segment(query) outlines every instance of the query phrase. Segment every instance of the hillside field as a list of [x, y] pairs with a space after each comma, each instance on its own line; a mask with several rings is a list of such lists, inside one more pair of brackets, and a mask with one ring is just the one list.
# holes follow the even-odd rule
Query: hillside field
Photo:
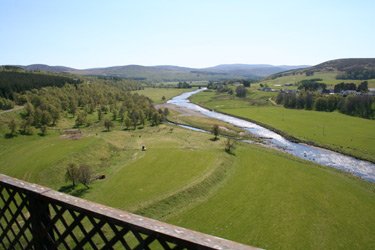
[[[302, 80], [308, 79], [321, 78], [323, 83], [324, 82], [328, 85], [334, 85], [342, 82], [359, 84], [360, 83], [364, 81], [365, 80], [354, 80], [344, 79], [346, 80], [340, 79], [336, 79], [336, 75], [340, 72], [316, 72], [311, 76], [307, 76], [304, 74], [289, 75], [275, 78], [276, 79], [271, 79], [267, 78], [259, 83], [266, 84], [272, 88], [276, 88], [280, 86], [274, 86], [277, 85], [281, 85], [285, 84], [290, 83], [294, 84]], [[371, 88], [375, 88], [375, 79], [366, 80], [368, 81], [368, 87]]]

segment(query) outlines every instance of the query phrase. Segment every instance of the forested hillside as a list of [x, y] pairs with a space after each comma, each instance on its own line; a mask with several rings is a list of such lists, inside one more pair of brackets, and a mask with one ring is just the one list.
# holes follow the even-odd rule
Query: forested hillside
[[0, 70], [0, 97], [11, 99], [13, 99], [13, 93], [18, 92], [22, 92], [27, 90], [36, 89], [48, 86], [54, 86], [61, 87], [67, 83], [74, 84], [78, 84], [82, 82], [80, 79], [72, 75], [70, 76], [65, 76], [54, 74], [48, 73], [50, 74], [44, 73], [29, 72], [22, 70], [18, 70], [17, 68], [1, 67]]

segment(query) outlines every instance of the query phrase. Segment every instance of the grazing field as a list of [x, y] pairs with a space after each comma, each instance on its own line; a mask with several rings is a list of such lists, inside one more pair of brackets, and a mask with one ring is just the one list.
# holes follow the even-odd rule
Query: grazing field
[[[194, 89], [187, 89], [169, 88], [146, 88], [143, 90], [141, 90], [133, 91], [141, 95], [144, 95], [150, 98], [154, 103], [158, 104], [163, 103], [168, 100], [175, 96], [179, 95], [185, 92], [191, 91]], [[164, 102], [162, 99], [163, 95], [166, 98]]]
[[218, 95], [213, 92], [202, 92], [192, 97], [192, 101], [215, 110], [250, 119], [265, 124], [283, 131], [292, 136], [305, 141], [311, 141], [319, 145], [362, 158], [375, 162], [375, 121], [350, 116], [335, 112], [323, 112], [300, 110], [288, 109], [278, 106], [252, 106], [248, 101], [222, 94]]
[[[209, 139], [211, 135], [201, 135], [190, 140], [189, 136], [192, 132], [162, 125], [161, 126], [137, 131], [128, 131], [98, 132], [97, 135], [85, 136], [77, 141], [63, 138], [56, 133], [51, 132], [48, 136], [42, 137], [37, 135], [31, 136], [20, 136], [10, 139], [0, 138], [0, 172], [18, 178], [48, 186], [58, 190], [67, 191], [77, 195], [109, 205], [125, 209], [137, 208], [143, 202], [149, 203], [176, 191], [200, 178], [218, 163], [218, 155], [223, 153]], [[81, 186], [72, 191], [70, 183], [64, 182], [64, 176], [67, 165], [72, 162], [86, 164], [91, 166], [96, 174], [106, 174], [106, 181], [95, 181], [89, 190]], [[141, 145], [147, 146], [147, 151], [141, 151]], [[193, 142], [202, 138], [203, 142]], [[196, 161], [188, 161], [193, 156]], [[116, 189], [120, 192], [112, 192]]]
[[[87, 199], [211, 234], [268, 249], [314, 249], [318, 248], [333, 249], [372, 249], [375, 244], [374, 234], [375, 230], [375, 185], [331, 168], [321, 167], [273, 150], [253, 145], [238, 143], [233, 155], [224, 152], [225, 137], [213, 142], [212, 135], [188, 130], [165, 124], [133, 130], [122, 130], [118, 121], [110, 132], [104, 132], [103, 124], [95, 122], [96, 113], [89, 117], [93, 121], [90, 127], [81, 128], [82, 137], [75, 140], [65, 138], [63, 129], [73, 126], [74, 118], [64, 118], [53, 131], [51, 128], [46, 136], [33, 135], [29, 136], [18, 135], [12, 138], [5, 138], [6, 125], [0, 123], [0, 172], [12, 176], [40, 184]], [[65, 168], [72, 162], [91, 166], [95, 175], [105, 175], [106, 179], [94, 181], [88, 189], [81, 185], [74, 188], [64, 180]], [[17, 112], [0, 114], [3, 122], [17, 116]], [[211, 121], [192, 117], [190, 121], [198, 124], [207, 123], [211, 126]], [[237, 108], [241, 107], [241, 102], [236, 102]], [[144, 144], [146, 151], [140, 150]]]
[[[195, 182], [217, 167], [219, 163], [225, 162], [225, 158], [219, 159], [222, 153], [218, 145], [210, 143], [210, 135], [199, 134], [193, 137], [193, 131], [186, 131], [180, 128], [162, 125], [160, 128], [151, 128], [143, 131], [129, 132], [117, 131], [105, 134], [103, 138], [109, 143], [129, 153], [123, 157], [121, 151], [106, 182], [94, 184], [94, 189], [98, 184], [98, 191], [88, 193], [86, 198], [100, 202], [109, 205], [133, 211], [141, 208], [151, 203], [156, 202], [175, 193], [187, 186], [191, 185]], [[140, 150], [142, 145], [146, 145], [147, 151]], [[117, 189], [120, 192], [112, 192]], [[192, 158], [196, 159], [193, 161], [189, 160]]]
[[[352, 82], [358, 85], [360, 83], [364, 81], [365, 80], [350, 80], [336, 79], [336, 74], [337, 76], [338, 72], [315, 72], [314, 75], [310, 76], [306, 76], [305, 74], [300, 74], [284, 76], [273, 79], [266, 79], [260, 82], [260, 83], [269, 85], [269, 86], [273, 88], [276, 87], [273, 85], [281, 85], [285, 84], [290, 83], [294, 84], [302, 80], [308, 79], [321, 78], [323, 83], [324, 82], [328, 85], [334, 85], [343, 82]], [[369, 85], [369, 88], [375, 88], [375, 79], [369, 79], [371, 80], [367, 80]]]
[[375, 216], [373, 212], [375, 207], [375, 197], [373, 184], [362, 182], [352, 177], [345, 176], [334, 170], [316, 166], [312, 164], [289, 158], [284, 155], [253, 146], [242, 146], [237, 149], [234, 163], [232, 167], [234, 172], [226, 182], [213, 196], [179, 215], [172, 217], [168, 221], [176, 224], [267, 249], [372, 249], [375, 244], [374, 234], [375, 230]]
[[[223, 151], [223, 140], [211, 141], [212, 135], [195, 132], [168, 125], [135, 130], [122, 131], [117, 128], [110, 132], [92, 131], [83, 129], [84, 136], [78, 140], [63, 139], [58, 133], [51, 132], [46, 136], [20, 136], [9, 139], [1, 138], [0, 172], [52, 187], [84, 198], [131, 211], [216, 235], [265, 248], [281, 248], [350, 247], [368, 249], [373, 243], [375, 198], [373, 185], [335, 170], [314, 165], [271, 150], [249, 145], [239, 145], [233, 156]], [[85, 163], [91, 165], [97, 174], [106, 174], [106, 179], [95, 181], [88, 190], [81, 185], [72, 191], [69, 183], [64, 182], [64, 170], [69, 162]], [[146, 145], [147, 151], [140, 151], [142, 145]]]

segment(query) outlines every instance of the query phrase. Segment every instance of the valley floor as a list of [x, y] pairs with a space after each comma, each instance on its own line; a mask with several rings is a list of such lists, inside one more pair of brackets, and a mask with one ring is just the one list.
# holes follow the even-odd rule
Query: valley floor
[[[90, 127], [82, 128], [82, 138], [74, 140], [61, 136], [62, 129], [50, 130], [47, 136], [18, 136], [7, 139], [1, 136], [0, 141], [0, 172], [18, 178], [48, 186], [83, 198], [229, 239], [268, 249], [373, 249], [375, 245], [375, 184], [366, 182], [345, 173], [301, 160], [280, 152], [255, 145], [238, 143], [233, 155], [224, 151], [225, 138], [221, 137], [215, 141], [210, 134], [191, 131], [173, 125], [163, 124], [159, 126], [133, 130], [123, 130], [118, 123], [111, 132], [103, 132], [102, 124], [94, 124]], [[106, 179], [96, 181], [87, 189], [81, 186], [74, 188], [64, 180], [65, 169], [70, 162], [89, 164], [94, 170], [95, 174], [106, 174]], [[190, 117], [186, 118], [174, 112], [176, 117], [182, 121], [187, 118], [192, 123], [213, 122]], [[73, 126], [70, 118], [62, 121], [59, 126], [67, 128]], [[227, 127], [235, 133], [241, 133], [235, 128]], [[10, 116], [9, 112], [0, 116]], [[146, 151], [140, 150], [144, 144]]]
[[270, 105], [265, 105], [257, 106], [249, 104], [249, 100], [244, 100], [230, 96], [226, 94], [217, 94], [214, 92], [203, 92], [195, 95], [191, 98], [193, 102], [214, 110], [254, 121], [276, 129], [303, 141], [308, 142], [356, 157], [373, 162], [375, 162], [375, 125], [375, 120], [370, 120], [346, 115], [336, 112], [323, 112], [289, 109], [278, 106]]

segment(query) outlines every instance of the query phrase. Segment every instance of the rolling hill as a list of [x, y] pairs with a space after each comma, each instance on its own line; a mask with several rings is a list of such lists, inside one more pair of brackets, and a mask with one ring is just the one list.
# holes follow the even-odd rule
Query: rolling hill
[[286, 71], [273, 74], [268, 77], [268, 79], [273, 79], [284, 76], [288, 76], [301, 74], [305, 74], [306, 76], [310, 76], [316, 73], [324, 73], [331, 72], [336, 73], [336, 78], [340, 79], [366, 80], [375, 78], [375, 58], [347, 58], [345, 59], [339, 59], [327, 61], [320, 64], [314, 66], [301, 69], [294, 69]]
[[70, 71], [74, 71], [75, 69], [67, 67], [61, 66], [51, 66], [43, 64], [31, 64], [33, 65], [23, 66], [19, 66], [22, 68], [29, 71], [45, 71], [50, 72], [61, 73]]
[[130, 65], [99, 68], [81, 69], [77, 69], [61, 66], [51, 66], [43, 64], [32, 64], [34, 65], [22, 66], [17, 66], [27, 70], [34, 71], [65, 72], [82, 75], [111, 76], [141, 80], [154, 81], [188, 81], [211, 80], [238, 79], [260, 79], [268, 76], [272, 74], [292, 69], [298, 69], [308, 67], [304, 65], [300, 66], [276, 66], [264, 64], [224, 64], [206, 68], [193, 68], [168, 65], [154, 66]]
[[281, 72], [294, 69], [299, 69], [308, 67], [310, 67], [306, 65], [292, 66], [288, 66], [284, 65], [280, 66], [276, 66], [265, 64], [224, 64], [204, 69], [205, 71], [209, 71], [219, 73], [226, 73], [230, 74], [243, 76], [248, 77], [254, 76], [254, 75], [258, 77], [265, 77], [275, 73]]

